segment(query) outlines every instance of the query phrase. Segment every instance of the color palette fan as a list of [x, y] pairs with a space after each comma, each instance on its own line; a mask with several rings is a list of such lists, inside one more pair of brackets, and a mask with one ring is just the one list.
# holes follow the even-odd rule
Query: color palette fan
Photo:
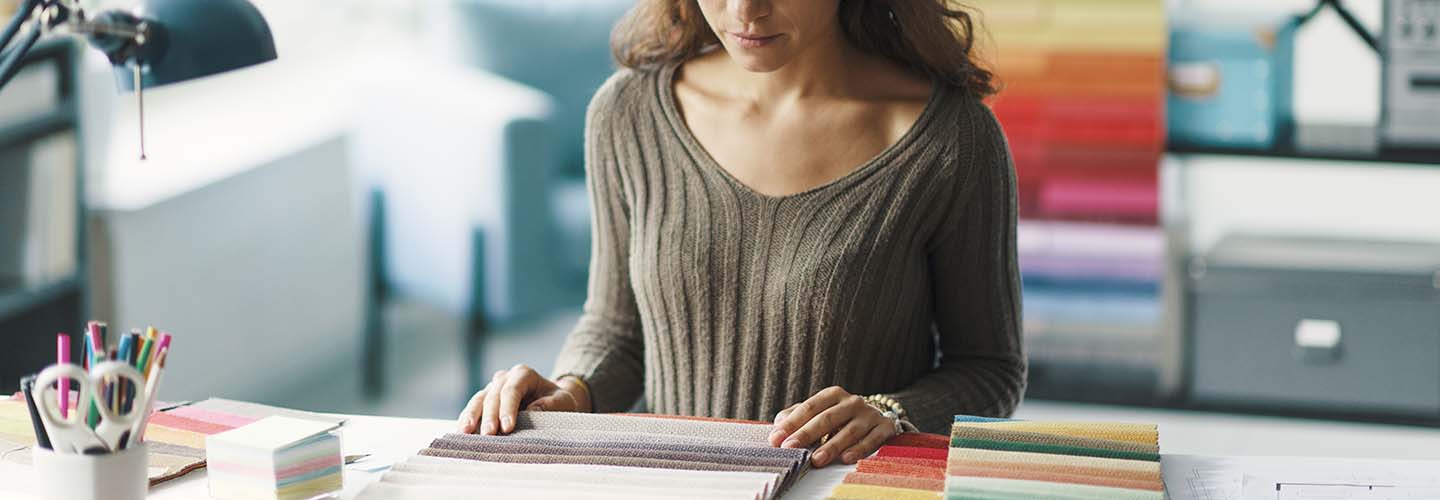
[[985, 500], [1007, 500], [1021, 498], [1064, 500], [1164, 500], [1165, 492], [1161, 471], [1158, 428], [1149, 424], [1070, 422], [1031, 422], [957, 416], [953, 425], [947, 462], [944, 495], [947, 499]]
[[768, 442], [770, 423], [651, 415], [606, 415], [552, 412], [521, 412], [514, 433], [502, 436], [448, 434], [438, 438], [417, 455], [398, 464], [360, 494], [363, 499], [423, 499], [472, 498], [481, 485], [489, 498], [654, 498], [759, 499], [776, 498], [808, 470], [809, 449], [772, 448]]

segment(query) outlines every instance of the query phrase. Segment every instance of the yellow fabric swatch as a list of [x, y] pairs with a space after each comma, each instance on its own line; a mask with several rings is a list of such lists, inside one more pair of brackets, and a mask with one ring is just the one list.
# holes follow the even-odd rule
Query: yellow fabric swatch
[[1116, 424], [1069, 422], [1017, 422], [961, 422], [952, 424], [957, 427], [972, 427], [1062, 435], [1076, 437], [1121, 441], [1152, 446], [1158, 445], [1158, 428], [1152, 424]]
[[939, 492], [921, 490], [897, 488], [857, 484], [840, 484], [833, 489], [828, 498], [835, 500], [943, 500], [943, 494]]

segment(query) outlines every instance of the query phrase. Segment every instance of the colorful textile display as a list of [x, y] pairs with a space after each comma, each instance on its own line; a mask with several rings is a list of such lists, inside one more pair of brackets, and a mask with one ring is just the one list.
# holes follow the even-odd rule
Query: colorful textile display
[[949, 438], [942, 435], [918, 433], [904, 433], [891, 438], [870, 457], [859, 461], [854, 472], [847, 474], [841, 483], [831, 491], [829, 498], [836, 500], [940, 500], [943, 495]]
[[991, 106], [1005, 129], [1017, 169], [1022, 217], [1098, 220], [1150, 223], [1157, 221], [1157, 165], [1164, 146], [1165, 59], [1168, 37], [1163, 0], [977, 0], [965, 3], [980, 13], [984, 32], [977, 38], [982, 60], [989, 62], [1002, 88]]
[[971, 500], [1033, 498], [1064, 500], [1114, 499], [1163, 500], [1165, 492], [1161, 471], [1158, 427], [1146, 424], [1005, 421], [992, 419], [979, 421], [959, 415], [953, 425], [946, 469], [945, 498]]
[[711, 498], [760, 499], [777, 497], [808, 470], [810, 450], [771, 447], [768, 440], [770, 423], [670, 416], [595, 414], [552, 412], [521, 412], [514, 433], [501, 436], [447, 434], [433, 440], [427, 449], [393, 468], [363, 492], [360, 498], [472, 498], [481, 484], [487, 497], [564, 498]]

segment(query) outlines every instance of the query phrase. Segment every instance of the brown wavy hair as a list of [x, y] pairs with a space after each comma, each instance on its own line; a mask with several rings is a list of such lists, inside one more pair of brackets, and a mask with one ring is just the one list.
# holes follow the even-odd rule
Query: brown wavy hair
[[[910, 69], [983, 98], [997, 91], [992, 73], [982, 66], [973, 52], [977, 25], [970, 13], [952, 0], [840, 0], [838, 11], [841, 28], [850, 41], [862, 50], [886, 57]], [[612, 35], [612, 50], [617, 63], [628, 68], [647, 68], [688, 60], [720, 42], [705, 20], [696, 0], [640, 0], [617, 25]]]

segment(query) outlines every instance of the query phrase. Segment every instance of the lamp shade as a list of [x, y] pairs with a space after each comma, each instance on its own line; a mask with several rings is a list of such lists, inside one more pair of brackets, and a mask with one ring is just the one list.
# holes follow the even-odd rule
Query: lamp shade
[[[132, 13], [147, 25], [149, 36], [135, 53], [135, 60], [141, 64], [141, 78], [146, 88], [198, 78], [274, 60], [277, 55], [271, 30], [260, 12], [247, 0], [144, 0]], [[118, 86], [124, 91], [134, 90], [133, 69], [118, 64], [115, 68]]]

